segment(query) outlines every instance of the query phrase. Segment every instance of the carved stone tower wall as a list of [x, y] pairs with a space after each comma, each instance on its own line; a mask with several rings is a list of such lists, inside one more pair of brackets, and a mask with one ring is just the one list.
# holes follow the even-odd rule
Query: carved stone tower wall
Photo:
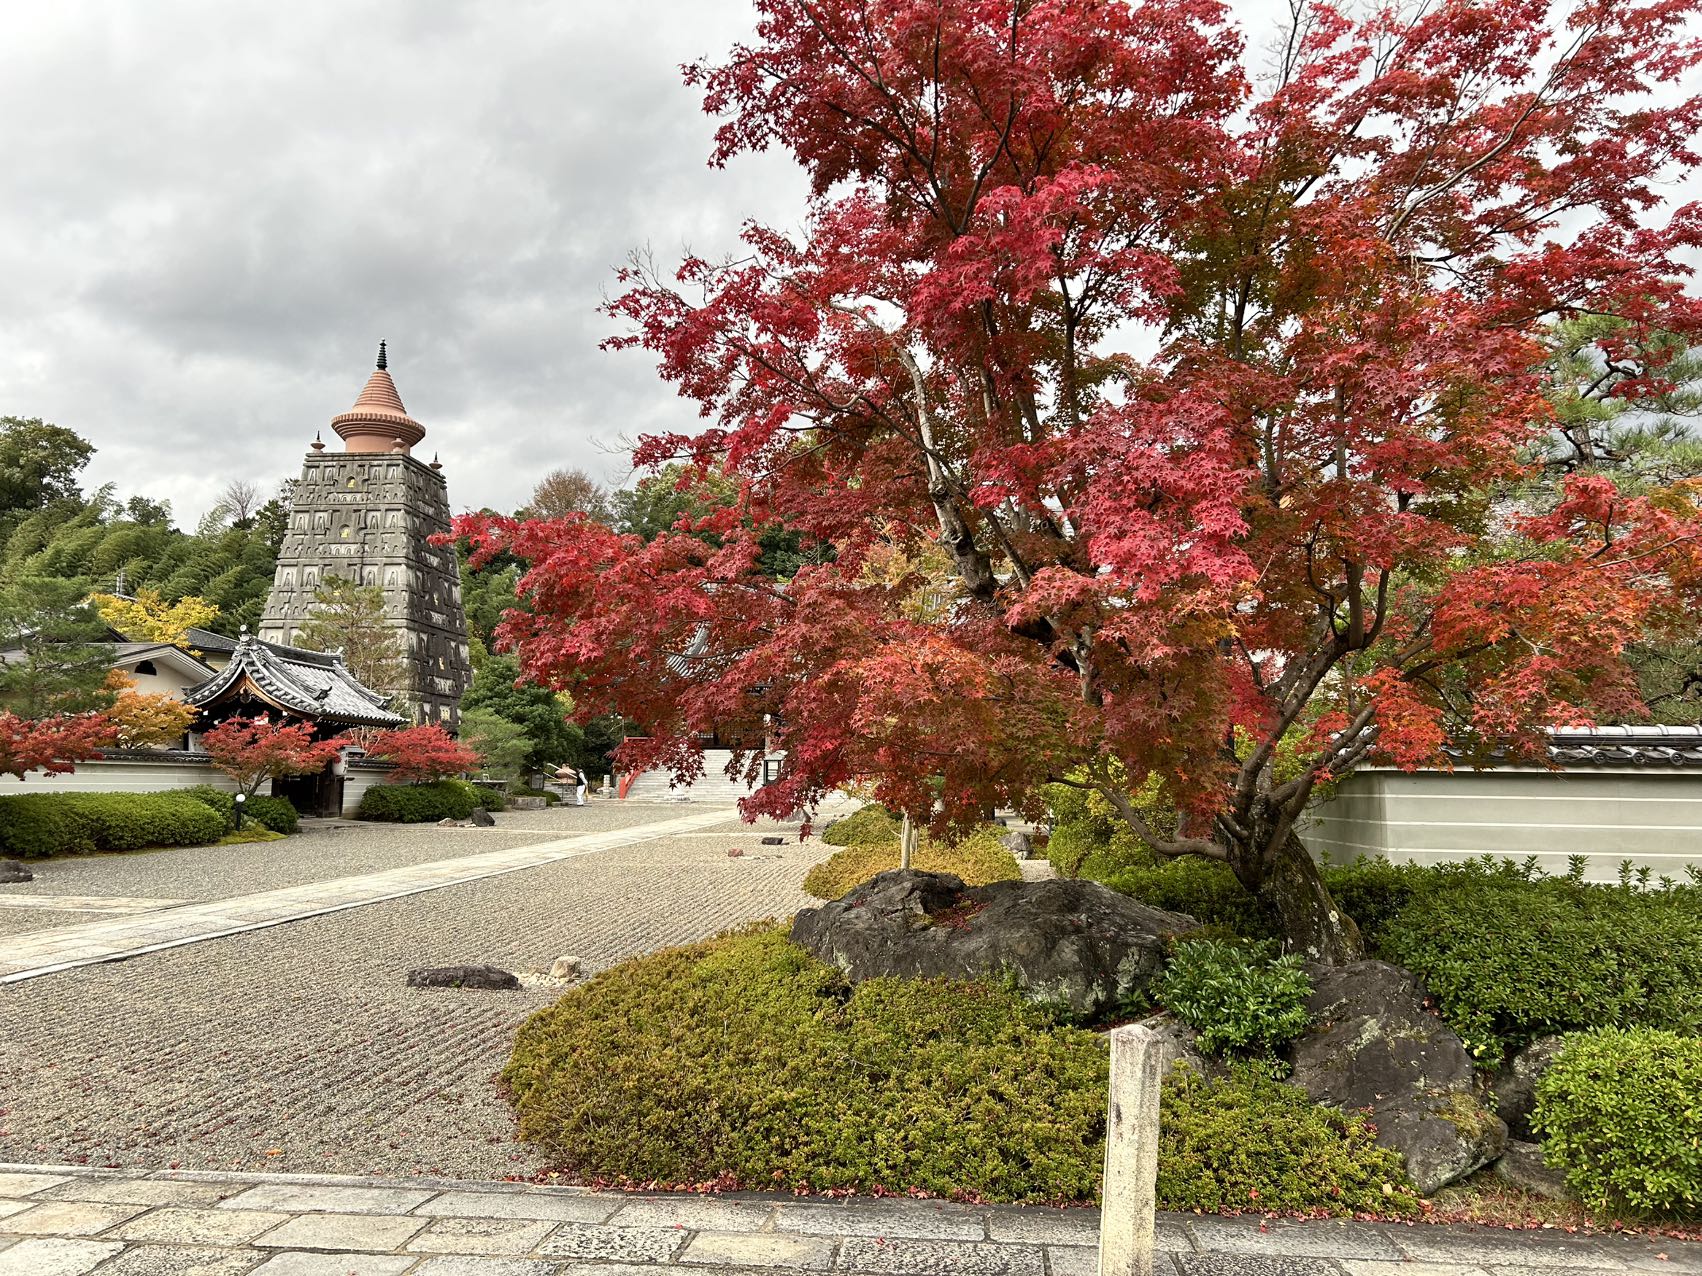
[[418, 720], [458, 728], [460, 700], [471, 679], [466, 625], [455, 550], [430, 544], [429, 537], [450, 530], [446, 485], [436, 462], [426, 466], [410, 454], [425, 431], [407, 416], [389, 376], [381, 347], [380, 363], [354, 408], [332, 421], [348, 450], [329, 454], [317, 440], [292, 495], [290, 517], [259, 633], [263, 640], [289, 644], [313, 607], [316, 591], [331, 575], [383, 590], [385, 616], [399, 633], [409, 672], [409, 686], [373, 689], [405, 695]]

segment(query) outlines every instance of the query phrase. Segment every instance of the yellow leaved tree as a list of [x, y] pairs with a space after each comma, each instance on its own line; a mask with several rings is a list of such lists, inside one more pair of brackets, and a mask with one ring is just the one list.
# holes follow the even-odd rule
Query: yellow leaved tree
[[98, 593], [90, 598], [104, 622], [131, 641], [169, 643], [188, 649], [187, 632], [190, 628], [208, 626], [219, 615], [217, 606], [198, 596], [186, 596], [173, 602], [166, 602], [156, 589], [140, 588], [133, 597]]

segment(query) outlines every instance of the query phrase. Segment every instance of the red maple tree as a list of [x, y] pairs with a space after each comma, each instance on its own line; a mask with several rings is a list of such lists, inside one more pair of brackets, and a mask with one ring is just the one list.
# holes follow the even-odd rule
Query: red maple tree
[[[627, 761], [699, 768], [692, 733], [766, 713], [785, 756], [780, 777], [744, 803], [749, 815], [807, 808], [835, 784], [869, 776], [883, 802], [928, 817], [943, 775], [943, 819], [966, 819], [992, 801], [1035, 810], [1037, 785], [1058, 778], [1100, 788], [1159, 853], [1210, 856], [1281, 913], [1290, 947], [1330, 961], [1361, 951], [1294, 829], [1316, 787], [1373, 760], [1414, 768], [1495, 749], [1536, 755], [1548, 727], [1641, 710], [1622, 652], [1632, 638], [1693, 624], [1702, 569], [1694, 488], [1626, 498], [1603, 479], [1574, 479], [1555, 509], [1524, 511], [1503, 497], [1551, 420], [1542, 336], [1572, 314], [1615, 315], [1627, 337], [1698, 330], [1680, 254], [1702, 240], [1698, 209], [1662, 207], [1669, 180], [1693, 168], [1700, 106], [1677, 91], [1699, 55], [1682, 31], [1696, 0], [1455, 0], [1353, 20], [1333, 5], [1297, 0], [1274, 66], [1256, 79], [1223, 7], [1210, 1], [759, 0], [756, 38], [722, 63], [688, 69], [722, 123], [713, 162], [770, 146], [791, 151], [814, 192], [801, 234], [748, 225], [737, 257], [687, 260], [669, 276], [635, 261], [609, 311], [706, 419], [700, 431], [644, 439], [635, 459], [734, 481], [735, 503], [645, 544], [573, 518], [533, 522], [474, 516], [457, 524], [484, 558], [507, 550], [531, 565], [503, 631], [534, 679], [572, 688], [581, 713], [620, 711], [649, 730]], [[759, 538], [780, 528], [826, 548], [784, 585], [758, 571]], [[1160, 776], [1175, 819], [1154, 820], [1128, 796], [1146, 775]], [[917, 567], [894, 578], [894, 550]]]
[[23, 781], [33, 771], [59, 774], [73, 772], [76, 762], [95, 756], [101, 748], [114, 742], [116, 735], [114, 724], [100, 714], [61, 715], [33, 720], [0, 710], [0, 774], [12, 775]]
[[237, 782], [240, 794], [253, 797], [266, 780], [317, 772], [338, 755], [340, 744], [335, 740], [314, 740], [315, 724], [306, 720], [288, 724], [258, 716], [254, 718], [231, 717], [205, 733], [200, 740], [216, 768]]
[[427, 724], [382, 731], [373, 736], [368, 745], [369, 756], [393, 763], [394, 769], [387, 778], [388, 783], [417, 783], [438, 780], [475, 769], [480, 764], [477, 752], [459, 742], [440, 725]]

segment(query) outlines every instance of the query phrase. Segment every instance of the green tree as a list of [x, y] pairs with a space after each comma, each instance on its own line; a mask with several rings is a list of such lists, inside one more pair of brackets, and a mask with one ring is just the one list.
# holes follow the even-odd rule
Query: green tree
[[292, 638], [295, 645], [322, 652], [340, 652], [352, 675], [371, 690], [393, 693], [406, 689], [408, 682], [406, 659], [399, 637], [384, 614], [384, 590], [375, 586], [362, 586], [332, 575], [319, 588], [305, 621]]
[[512, 655], [488, 654], [476, 672], [462, 704], [463, 712], [486, 709], [521, 727], [529, 744], [524, 763], [531, 769], [546, 770], [567, 761], [580, 762], [584, 748], [584, 733], [568, 717], [569, 708], [555, 692], [533, 684], [515, 685], [521, 676], [517, 660]]
[[108, 708], [113, 700], [113, 692], [106, 684], [111, 665], [106, 626], [87, 599], [79, 581], [50, 578], [35, 578], [18, 581], [0, 590], [0, 708], [27, 719]]
[[38, 419], [0, 416], [0, 519], [13, 512], [37, 510], [56, 501], [79, 499], [78, 475], [97, 449], [73, 431]]
[[508, 783], [518, 779], [532, 746], [524, 727], [488, 709], [475, 708], [462, 711], [459, 738], [479, 755], [484, 776]]

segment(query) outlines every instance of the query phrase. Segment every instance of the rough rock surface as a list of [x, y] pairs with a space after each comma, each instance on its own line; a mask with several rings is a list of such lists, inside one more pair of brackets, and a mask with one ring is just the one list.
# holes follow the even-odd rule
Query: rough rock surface
[[33, 872], [24, 865], [21, 861], [12, 859], [0, 860], [0, 883], [12, 883], [25, 882], [33, 880]]
[[1534, 1140], [1535, 1134], [1529, 1123], [1535, 1111], [1535, 1090], [1538, 1081], [1560, 1053], [1563, 1037], [1548, 1036], [1537, 1039], [1509, 1059], [1494, 1080], [1494, 1096], [1498, 1114], [1507, 1125], [1513, 1138], [1528, 1141]]
[[1032, 857], [1033, 851], [1032, 839], [1027, 833], [1020, 831], [1013, 831], [1003, 834], [1000, 840], [1003, 847], [1019, 860], [1026, 860]]
[[489, 827], [495, 824], [494, 819], [490, 812], [481, 807], [474, 809], [469, 817], [471, 825], [483, 827]]
[[1144, 991], [1162, 969], [1168, 937], [1197, 927], [1194, 918], [1149, 907], [1092, 882], [1061, 880], [1031, 882], [1005, 881], [970, 889], [955, 875], [893, 869], [868, 880], [841, 899], [797, 914], [791, 939], [856, 982], [877, 977], [1011, 978], [1030, 1000], [1064, 1006], [1078, 1016], [1093, 1017]]
[[564, 955], [557, 958], [552, 965], [549, 974], [552, 979], [571, 981], [579, 977], [582, 966], [581, 960], [578, 956], [570, 955]]
[[1546, 1165], [1540, 1144], [1510, 1138], [1501, 1157], [1493, 1167], [1493, 1173], [1508, 1184], [1546, 1199], [1566, 1201], [1575, 1200], [1576, 1196], [1567, 1185], [1564, 1172]]
[[1378, 1142], [1404, 1154], [1410, 1178], [1425, 1196], [1497, 1159], [1506, 1141], [1506, 1125], [1484, 1106], [1473, 1061], [1457, 1034], [1426, 1010], [1424, 990], [1413, 974], [1383, 962], [1363, 961], [1338, 967], [1312, 967], [1314, 992], [1308, 1003], [1314, 1025], [1291, 1045], [1292, 1080], [1315, 1100], [1348, 1109], [1369, 1109], [1378, 1128]]
[[521, 983], [514, 974], [492, 966], [459, 965], [453, 966], [415, 969], [409, 972], [407, 981], [409, 987], [446, 987], [505, 990], [519, 988]]
[[1206, 1055], [1197, 1046], [1198, 1033], [1190, 1026], [1166, 1012], [1154, 1015], [1143, 1021], [1143, 1025], [1156, 1033], [1161, 1039], [1161, 1073], [1167, 1076], [1177, 1063], [1202, 1076], [1218, 1075], [1225, 1071], [1224, 1066]]

